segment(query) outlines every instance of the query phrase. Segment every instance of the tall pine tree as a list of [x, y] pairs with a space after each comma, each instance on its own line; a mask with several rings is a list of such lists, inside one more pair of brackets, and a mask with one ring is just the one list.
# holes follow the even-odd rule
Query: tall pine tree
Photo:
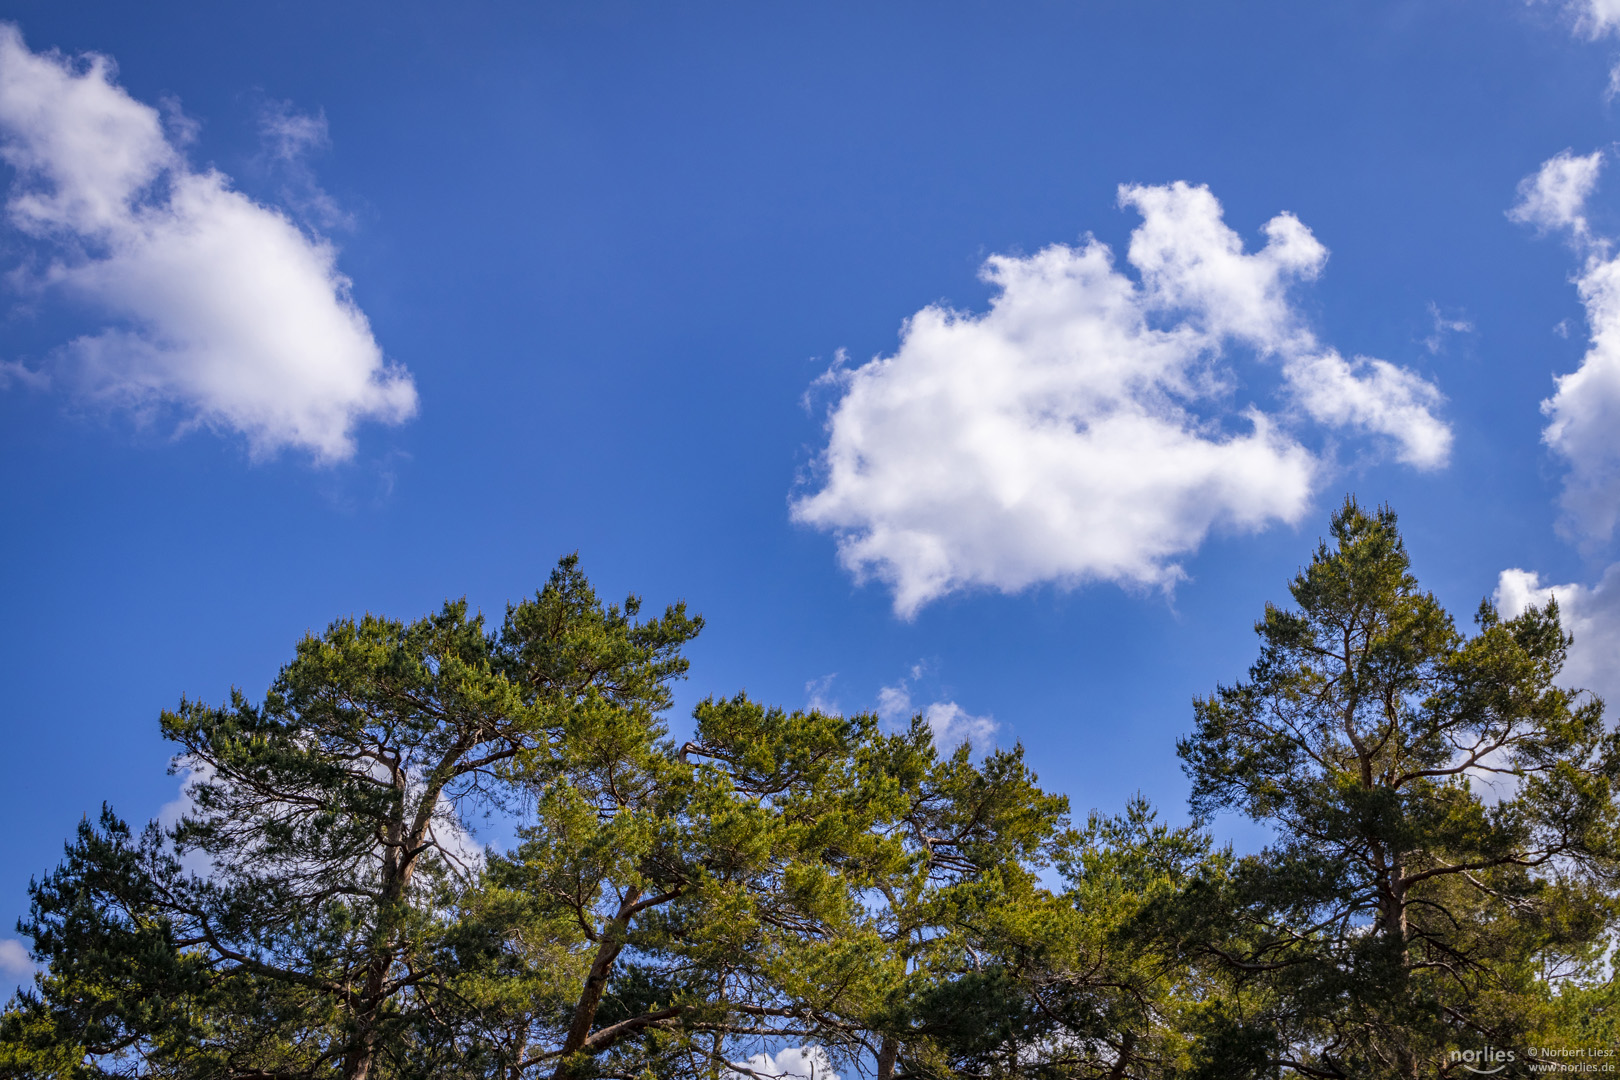
[[1446, 1063], [1452, 1051], [1531, 1046], [1557, 981], [1592, 971], [1607, 945], [1615, 914], [1620, 744], [1604, 724], [1602, 701], [1557, 683], [1569, 643], [1554, 604], [1505, 620], [1487, 601], [1478, 608], [1475, 633], [1462, 634], [1433, 595], [1418, 588], [1392, 511], [1367, 512], [1351, 500], [1332, 518], [1332, 536], [1291, 584], [1294, 610], [1269, 605], [1257, 626], [1262, 652], [1245, 679], [1196, 703], [1196, 730], [1179, 744], [1197, 814], [1235, 811], [1274, 828], [1277, 841], [1189, 898], [1189, 937], [1223, 962], [1237, 990], [1225, 1007], [1208, 1011], [1205, 1044], [1210, 1076], [1272, 1076], [1278, 1068], [1323, 1078], [1417, 1078]]

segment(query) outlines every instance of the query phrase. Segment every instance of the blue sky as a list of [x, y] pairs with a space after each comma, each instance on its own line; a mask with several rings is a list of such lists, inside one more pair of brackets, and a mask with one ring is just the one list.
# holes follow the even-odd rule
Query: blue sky
[[417, 616], [456, 596], [496, 614], [574, 549], [604, 593], [688, 602], [708, 618], [674, 721], [709, 693], [931, 716], [943, 738], [1024, 745], [1042, 779], [1084, 811], [1117, 808], [1138, 789], [1180, 818], [1185, 788], [1173, 751], [1196, 695], [1239, 677], [1256, 652], [1249, 626], [1304, 561], [1345, 493], [1398, 510], [1421, 578], [1464, 620], [1487, 594], [1511, 608], [1559, 591], [1578, 635], [1572, 678], [1617, 695], [1620, 642], [1620, 412], [1620, 179], [1615, 176], [1620, 5], [1437, 0], [1429, 3], [1065, 4], [204, 4], [0, 3], [0, 148], [4, 155], [4, 320], [0, 324], [1, 808], [0, 983], [26, 974], [8, 930], [77, 821], [104, 801], [142, 821], [178, 797], [155, 718], [180, 698], [262, 691], [299, 636], [349, 612]]

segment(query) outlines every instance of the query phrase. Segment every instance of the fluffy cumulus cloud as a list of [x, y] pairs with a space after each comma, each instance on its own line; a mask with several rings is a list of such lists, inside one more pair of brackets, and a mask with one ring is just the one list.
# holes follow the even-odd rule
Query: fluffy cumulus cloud
[[[1285, 212], [1264, 225], [1265, 246], [1248, 253], [1208, 188], [1179, 184], [1121, 187], [1120, 203], [1142, 215], [1126, 254], [1136, 278], [1118, 268], [1106, 244], [1054, 245], [1027, 257], [994, 256], [982, 274], [997, 290], [988, 312], [974, 314], [931, 305], [907, 319], [897, 353], [826, 376], [842, 392], [829, 414], [819, 489], [794, 500], [795, 519], [836, 534], [841, 562], [860, 578], [875, 577], [892, 587], [896, 612], [906, 617], [949, 591], [975, 586], [1014, 591], [1039, 582], [1112, 581], [1134, 586], [1167, 587], [1183, 575], [1177, 562], [1213, 529], [1252, 530], [1300, 519], [1324, 470], [1324, 461], [1299, 441], [1297, 428], [1311, 424], [1372, 436], [1409, 465], [1434, 469], [1447, 461], [1452, 433], [1436, 414], [1441, 395], [1423, 378], [1383, 360], [1343, 356], [1318, 340], [1290, 301], [1290, 288], [1319, 275], [1328, 253], [1300, 220]], [[1235, 401], [1234, 347], [1277, 366], [1281, 384], [1273, 411]]]
[[1574, 639], [1563, 674], [1565, 684], [1589, 689], [1603, 697], [1612, 707], [1620, 705], [1620, 667], [1615, 663], [1620, 654], [1620, 564], [1611, 565], [1595, 587], [1576, 584], [1542, 585], [1537, 574], [1519, 569], [1502, 571], [1494, 597], [1496, 605], [1506, 616], [1515, 616], [1531, 606], [1543, 606], [1551, 599], [1557, 599], [1563, 624]]
[[[1577, 371], [1557, 377], [1555, 393], [1540, 406], [1548, 419], [1543, 441], [1568, 465], [1562, 497], [1562, 528], [1587, 548], [1611, 539], [1620, 520], [1620, 256], [1614, 255], [1614, 239], [1595, 234], [1588, 225], [1587, 206], [1606, 160], [1602, 151], [1580, 157], [1567, 150], [1550, 159], [1520, 185], [1518, 201], [1508, 214], [1513, 220], [1564, 234], [1581, 263], [1574, 280], [1586, 312], [1591, 341]], [[1565, 682], [1594, 691], [1611, 703], [1620, 701], [1620, 671], [1614, 660], [1620, 653], [1620, 564], [1613, 564], [1592, 586], [1575, 583], [1544, 586], [1538, 574], [1518, 568], [1502, 571], [1494, 598], [1499, 609], [1510, 616], [1557, 599], [1565, 627], [1574, 639], [1564, 671]], [[1620, 25], [1620, 2], [1615, 3], [1615, 22]]]
[[729, 1080], [824, 1080], [839, 1080], [824, 1050], [818, 1047], [785, 1048], [774, 1055], [760, 1053], [743, 1062], [735, 1063]]
[[[236, 191], [221, 172], [193, 170], [155, 110], [118, 87], [110, 59], [95, 55], [75, 59], [29, 51], [16, 27], [0, 24], [0, 155], [17, 173], [5, 210], [12, 226], [40, 245], [43, 262], [29, 271], [33, 285], [54, 289], [96, 312], [103, 321], [99, 331], [75, 339], [58, 352], [46, 374], [90, 399], [146, 413], [174, 407], [191, 423], [240, 432], [258, 455], [294, 447], [327, 462], [351, 457], [355, 426], [364, 420], [398, 423], [415, 413], [416, 393], [409, 375], [386, 362], [327, 241], [304, 231], [287, 216]], [[286, 140], [315, 136], [286, 129]]]
[[1585, 213], [1587, 200], [1596, 186], [1603, 163], [1603, 154], [1599, 152], [1577, 157], [1568, 149], [1543, 163], [1538, 172], [1520, 181], [1517, 202], [1507, 213], [1511, 220], [1530, 225], [1542, 231], [1567, 230], [1573, 235], [1584, 238], [1589, 234]]
[[1548, 161], [1521, 185], [1519, 202], [1508, 212], [1513, 219], [1565, 234], [1582, 263], [1574, 279], [1587, 316], [1591, 343], [1577, 371], [1557, 377], [1555, 393], [1541, 404], [1548, 421], [1543, 437], [1546, 444], [1568, 464], [1562, 501], [1564, 532], [1590, 545], [1611, 539], [1620, 516], [1620, 256], [1614, 256], [1612, 240], [1592, 234], [1587, 224], [1586, 203], [1594, 189], [1604, 160], [1601, 152], [1578, 158], [1566, 150]]

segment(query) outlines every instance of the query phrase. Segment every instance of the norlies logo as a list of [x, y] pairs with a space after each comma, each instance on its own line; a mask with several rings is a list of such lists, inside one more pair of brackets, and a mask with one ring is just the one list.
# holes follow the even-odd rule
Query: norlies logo
[[1488, 1046], [1480, 1050], [1452, 1050], [1449, 1055], [1449, 1061], [1460, 1065], [1470, 1072], [1481, 1074], [1491, 1074], [1501, 1072], [1508, 1064], [1517, 1059], [1514, 1051], [1504, 1051]]

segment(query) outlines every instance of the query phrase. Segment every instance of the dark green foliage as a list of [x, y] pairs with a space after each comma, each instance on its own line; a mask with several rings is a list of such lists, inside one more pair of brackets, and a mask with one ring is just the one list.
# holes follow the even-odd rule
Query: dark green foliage
[[[638, 600], [603, 605], [571, 557], [493, 630], [459, 603], [412, 624], [367, 616], [304, 639], [261, 703], [183, 704], [161, 722], [190, 778], [190, 809], [176, 826], [132, 831], [109, 810], [82, 825], [61, 866], [36, 883], [24, 931], [45, 968], [0, 1018], [0, 1078], [231, 1080], [735, 1079], [751, 1054], [797, 1044], [823, 1047], [847, 1080], [1256, 1080], [1458, 1076], [1453, 1049], [1599, 1046], [1620, 1036], [1620, 999], [1607, 975], [1620, 869], [1620, 744], [1593, 697], [1556, 684], [1568, 644], [1554, 605], [1506, 620], [1485, 603], [1469, 635], [1413, 580], [1393, 516], [1348, 503], [1293, 588], [1294, 610], [1267, 606], [1249, 678], [1196, 703], [1196, 730], [1179, 743], [1198, 819], [1235, 811], [1272, 827], [1275, 842], [1249, 858], [1213, 848], [1202, 827], [1165, 824], [1142, 799], [1071, 828], [1066, 799], [1041, 791], [1019, 747], [976, 758], [966, 746], [941, 753], [924, 718], [888, 732], [872, 717], [781, 711], [739, 696], [699, 703], [688, 738], [671, 738], [664, 717], [700, 621], [678, 605], [642, 620]], [[508, 849], [475, 849], [470, 828], [487, 816], [511, 827]]]
[[[926, 1056], [932, 1035], [902, 1022], [908, 986], [950, 973], [966, 912], [996, 908], [1000, 896], [1033, 894], [1029, 870], [1061, 827], [1063, 801], [1040, 793], [1015, 750], [975, 764], [966, 751], [941, 759], [920, 719], [902, 734], [881, 733], [874, 718], [782, 712], [739, 697], [701, 703], [690, 740], [670, 741], [661, 716], [699, 623], [678, 606], [640, 623], [637, 600], [604, 607], [569, 558], [534, 599], [512, 607], [493, 633], [461, 603], [412, 624], [365, 616], [306, 639], [258, 706], [237, 694], [221, 708], [186, 702], [162, 721], [191, 777], [191, 809], [176, 827], [134, 835], [110, 813], [82, 829], [63, 866], [35, 887], [33, 913], [22, 925], [49, 971], [0, 1021], [0, 1071], [12, 1076], [269, 1077], [719, 1076], [757, 1047], [790, 1039], [854, 1059], [902, 1040]], [[478, 852], [467, 843], [471, 821], [488, 810], [517, 815], [519, 843], [508, 852]]]
[[[455, 990], [485, 902], [478, 895], [480, 854], [467, 843], [468, 811], [511, 804], [533, 777], [555, 768], [559, 735], [582, 723], [644, 725], [668, 702], [666, 681], [686, 670], [678, 648], [701, 627], [677, 605], [659, 619], [634, 624], [635, 599], [621, 609], [600, 605], [572, 559], [566, 559], [537, 598], [512, 608], [501, 631], [491, 634], [460, 602], [411, 625], [375, 617], [338, 621], [319, 637], [306, 637], [259, 706], [235, 692], [225, 707], [186, 702], [161, 718], [164, 734], [182, 748], [175, 764], [192, 770], [191, 809], [167, 836], [151, 827], [137, 840], [108, 812], [99, 828], [84, 827], [64, 866], [36, 888], [33, 912], [22, 926], [51, 973], [6, 1016], [7, 1069], [25, 1074], [298, 1076], [443, 1075], [440, 1049], [461, 1034], [444, 1028], [470, 1011]], [[205, 876], [184, 869], [186, 857], [209, 865]]]
[[1092, 815], [1084, 830], [1066, 830], [1053, 845], [1054, 861], [1067, 886], [1060, 894], [1040, 887], [1026, 872], [988, 877], [999, 886], [992, 892], [979, 884], [956, 891], [974, 901], [953, 906], [948, 933], [932, 944], [931, 979], [913, 988], [910, 1006], [916, 1026], [929, 1034], [931, 1056], [908, 1059], [909, 1075], [966, 1078], [1024, 1077], [1033, 1080], [1180, 1076], [1188, 1063], [1188, 1031], [1211, 980], [1175, 952], [1165, 916], [1209, 866], [1225, 857], [1211, 852], [1206, 838], [1190, 829], [1169, 827], [1139, 798], [1119, 816]]
[[[1263, 648], [1247, 679], [1197, 703], [1197, 729], [1180, 744], [1199, 814], [1233, 810], [1274, 826], [1279, 839], [1263, 853], [1238, 861], [1222, 879], [1201, 884], [1185, 941], [1220, 958], [1245, 1008], [1205, 1044], [1227, 1044], [1226, 1076], [1261, 1075], [1278, 1066], [1322, 1077], [1414, 1077], [1434, 1069], [1452, 1049], [1522, 1045], [1538, 1031], [1548, 972], [1564, 978], [1593, 974], [1610, 937], [1617, 853], [1614, 792], [1620, 749], [1602, 721], [1602, 702], [1554, 684], [1568, 645], [1554, 605], [1507, 620], [1483, 603], [1474, 636], [1461, 634], [1432, 595], [1418, 590], [1391, 512], [1367, 513], [1351, 501], [1333, 518], [1333, 545], [1324, 543], [1290, 589], [1299, 611], [1269, 607], [1257, 628]], [[1257, 1067], [1254, 1046], [1273, 1045], [1268, 1065]]]
[[1063, 804], [1035, 790], [1016, 750], [974, 766], [965, 752], [940, 760], [924, 723], [894, 736], [881, 733], [873, 716], [844, 717], [777, 711], [740, 698], [699, 704], [693, 738], [681, 744], [649, 743], [600, 758], [582, 756], [545, 789], [520, 847], [491, 864], [491, 886], [527, 899], [526, 917], [558, 929], [550, 943], [576, 960], [587, 992], [566, 984], [550, 1006], [521, 1002], [531, 1033], [528, 1061], [560, 1059], [557, 1075], [721, 1075], [755, 1044], [814, 1043], [850, 1059], [880, 1048], [885, 1038], [926, 1048], [930, 1032], [906, 1028], [894, 1009], [923, 964], [920, 941], [937, 951], [950, 930], [951, 889], [971, 881], [986, 889], [1051, 836]]

